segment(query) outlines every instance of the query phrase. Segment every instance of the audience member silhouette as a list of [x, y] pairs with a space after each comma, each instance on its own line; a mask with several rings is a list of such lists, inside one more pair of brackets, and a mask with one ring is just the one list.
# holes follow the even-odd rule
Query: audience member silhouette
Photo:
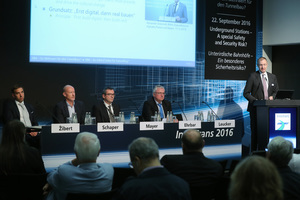
[[112, 165], [107, 163], [96, 163], [97, 158], [100, 153], [100, 142], [96, 134], [91, 133], [87, 132], [83, 132], [78, 134], [75, 140], [74, 150], [76, 155], [76, 158], [60, 166], [56, 169], [49, 173], [47, 179], [48, 183], [45, 185], [44, 189], [45, 193], [49, 192], [46, 199], [65, 200], [68, 193], [99, 193], [104, 192], [111, 191], [112, 187], [112, 183], [114, 172]]
[[292, 158], [294, 150], [293, 148], [293, 144], [289, 141], [280, 136], [276, 136], [278, 137], [273, 138], [268, 145], [267, 158], [269, 158], [276, 166], [281, 176], [283, 183], [284, 200], [300, 199], [300, 175], [297, 173], [291, 170], [288, 164]]
[[18, 120], [14, 120], [7, 122], [3, 129], [2, 135], [2, 139], [0, 147], [0, 174], [4, 175], [17, 174], [39, 174], [46, 173], [43, 161], [40, 153], [37, 149], [30, 146], [25, 142], [26, 129], [24, 124]]
[[283, 200], [282, 182], [279, 174], [274, 164], [265, 158], [260, 156], [249, 156], [240, 162], [236, 167], [233, 172], [231, 176], [231, 180], [229, 190], [229, 194], [230, 200]]
[[153, 139], [149, 138], [142, 137], [133, 141], [129, 146], [129, 151], [131, 163], [137, 175], [137, 177], [130, 178], [125, 182], [117, 193], [114, 199], [131, 200], [175, 200], [187, 200], [191, 199], [188, 184], [182, 179], [174, 175], [169, 172], [160, 164], [159, 157], [159, 153], [158, 146]]
[[[163, 156], [161, 160], [161, 164], [170, 172], [182, 178], [188, 182], [190, 186], [193, 197], [195, 195], [194, 191], [196, 191], [203, 199], [205, 195], [209, 199], [215, 197], [217, 190], [218, 186], [217, 186], [223, 174], [223, 169], [220, 163], [209, 158], [205, 157], [202, 151], [204, 147], [205, 143], [199, 131], [190, 129], [185, 131], [182, 138], [182, 147], [183, 155], [167, 155]], [[201, 193], [197, 191], [201, 191]]]

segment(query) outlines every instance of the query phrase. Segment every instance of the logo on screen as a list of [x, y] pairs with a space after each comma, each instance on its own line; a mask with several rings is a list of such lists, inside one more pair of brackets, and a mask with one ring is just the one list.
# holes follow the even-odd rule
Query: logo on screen
[[275, 130], [291, 130], [291, 113], [275, 113]]

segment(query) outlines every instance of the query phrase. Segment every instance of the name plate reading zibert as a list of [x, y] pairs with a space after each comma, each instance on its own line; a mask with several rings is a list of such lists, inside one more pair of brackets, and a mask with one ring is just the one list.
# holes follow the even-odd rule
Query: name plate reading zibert
[[164, 123], [159, 121], [160, 122], [140, 122], [140, 129], [141, 131], [154, 130], [164, 130]]
[[235, 120], [216, 120], [214, 124], [215, 128], [234, 128], [235, 126]]
[[100, 132], [114, 132], [123, 131], [124, 129], [124, 123], [97, 123], [97, 131]]
[[179, 129], [201, 129], [201, 121], [179, 121]]
[[80, 124], [78, 123], [63, 123], [61, 124], [51, 124], [51, 133], [79, 133], [80, 131]]

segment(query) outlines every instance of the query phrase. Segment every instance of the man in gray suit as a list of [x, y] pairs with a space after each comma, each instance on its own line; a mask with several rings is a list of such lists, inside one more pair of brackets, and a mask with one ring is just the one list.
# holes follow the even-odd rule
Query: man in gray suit
[[251, 129], [251, 151], [255, 151], [257, 148], [257, 140], [256, 113], [257, 115], [256, 110], [253, 106], [253, 103], [257, 100], [274, 100], [277, 93], [279, 89], [276, 76], [275, 75], [268, 72], [267, 73], [268, 62], [267, 64], [267, 59], [264, 57], [262, 57], [257, 60], [257, 65], [259, 69], [258, 71], [251, 73], [247, 81], [245, 86], [243, 95], [249, 102], [247, 111], [251, 112], [250, 113]]
[[187, 10], [186, 5], [180, 2], [178, 1], [180, 0], [174, 0], [174, 3], [170, 4], [169, 7], [168, 11], [166, 16], [174, 17], [176, 18], [176, 22], [182, 23], [186, 23], [188, 20], [187, 14]]

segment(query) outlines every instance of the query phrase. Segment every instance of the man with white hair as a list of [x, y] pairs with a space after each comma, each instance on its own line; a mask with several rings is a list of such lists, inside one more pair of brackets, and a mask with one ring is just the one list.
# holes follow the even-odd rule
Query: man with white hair
[[273, 138], [268, 145], [267, 158], [273, 162], [276, 166], [281, 176], [283, 183], [284, 200], [291, 199], [300, 199], [300, 175], [292, 171], [288, 165], [288, 164], [292, 158], [294, 150], [293, 148], [293, 144], [289, 141], [280, 136], [276, 136], [278, 137]]
[[47, 200], [53, 199], [60, 200], [65, 200], [68, 193], [98, 193], [110, 191], [112, 189], [112, 185], [114, 170], [111, 164], [105, 163], [96, 163], [97, 158], [100, 153], [100, 142], [98, 138], [95, 134], [87, 132], [83, 132], [78, 134], [75, 141], [74, 149], [76, 156], [76, 158], [60, 166], [56, 169], [49, 173], [47, 180], [48, 183], [44, 186], [45, 193], [50, 192], [47, 197]]

